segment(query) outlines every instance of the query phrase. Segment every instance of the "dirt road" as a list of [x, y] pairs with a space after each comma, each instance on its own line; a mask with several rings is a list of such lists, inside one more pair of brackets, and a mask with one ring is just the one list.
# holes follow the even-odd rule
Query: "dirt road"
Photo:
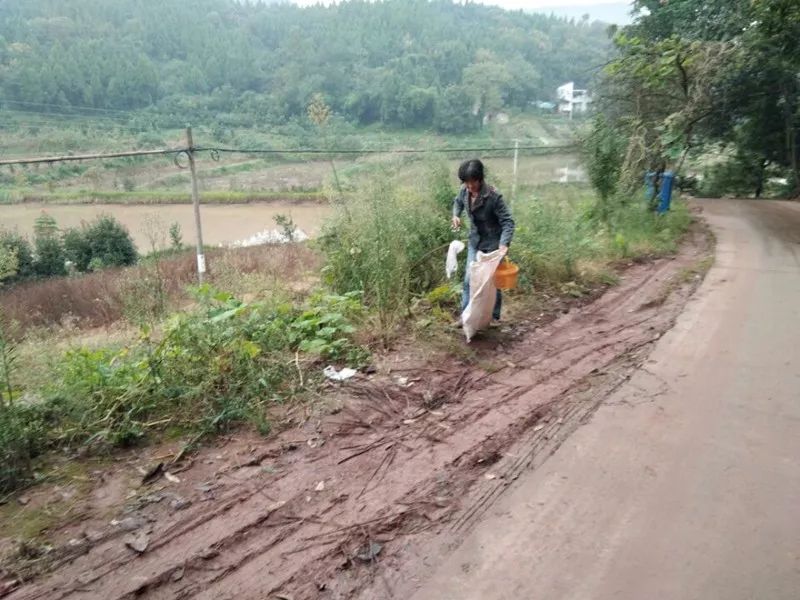
[[540, 469], [527, 472], [412, 597], [416, 600], [585, 599], [800, 599], [800, 203], [720, 201], [701, 201], [718, 241], [716, 264], [673, 328], [658, 344], [644, 367], [605, 401], [589, 424], [579, 429]]

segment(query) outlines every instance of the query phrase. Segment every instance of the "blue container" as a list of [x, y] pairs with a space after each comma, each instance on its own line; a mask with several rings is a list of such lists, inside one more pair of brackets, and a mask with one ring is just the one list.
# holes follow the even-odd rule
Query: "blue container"
[[659, 202], [657, 210], [659, 214], [663, 214], [670, 210], [671, 200], [673, 190], [675, 182], [675, 177], [673, 172], [669, 171], [665, 171], [662, 175], [659, 196]]

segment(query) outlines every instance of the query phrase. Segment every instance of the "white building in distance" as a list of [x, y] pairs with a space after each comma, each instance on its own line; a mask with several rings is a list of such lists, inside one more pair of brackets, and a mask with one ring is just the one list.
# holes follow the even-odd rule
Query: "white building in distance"
[[582, 114], [586, 113], [592, 100], [588, 90], [584, 89], [576, 89], [574, 82], [569, 82], [557, 88], [558, 106], [558, 113], [569, 114], [571, 118], [574, 114]]

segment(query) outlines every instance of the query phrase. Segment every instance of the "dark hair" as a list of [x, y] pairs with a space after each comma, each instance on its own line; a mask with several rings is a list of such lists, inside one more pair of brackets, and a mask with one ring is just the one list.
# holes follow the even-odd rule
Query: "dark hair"
[[474, 159], [465, 161], [461, 164], [458, 170], [458, 177], [461, 182], [474, 181], [484, 182], [484, 165], [479, 159]]

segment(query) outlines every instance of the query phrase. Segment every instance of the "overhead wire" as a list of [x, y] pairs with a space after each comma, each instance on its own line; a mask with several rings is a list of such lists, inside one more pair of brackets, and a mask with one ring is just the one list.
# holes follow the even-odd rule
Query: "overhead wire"
[[530, 145], [508, 146], [447, 148], [394, 148], [372, 149], [317, 148], [281, 149], [233, 148], [225, 147], [185, 147], [150, 150], [143, 150], [73, 155], [50, 156], [31, 158], [17, 158], [0, 160], [0, 166], [35, 164], [47, 164], [59, 162], [71, 162], [89, 160], [99, 160], [126, 157], [167, 155], [177, 155], [190, 153], [210, 153], [213, 159], [217, 160], [220, 153], [234, 154], [303, 155], [326, 155], [330, 156], [341, 155], [412, 154], [442, 154], [482, 152], [486, 153], [519, 150], [569, 151], [575, 149], [575, 145], [552, 146]]
[[66, 104], [58, 104], [27, 101], [13, 100], [0, 96], [0, 103], [28, 106], [33, 106], [57, 108], [69, 110], [79, 110], [95, 112], [112, 113], [129, 116], [132, 115], [137, 114], [136, 111], [101, 108], [84, 105]]
[[509, 146], [481, 147], [469, 147], [451, 148], [447, 147], [433, 148], [386, 148], [360, 149], [332, 148], [264, 149], [242, 148], [208, 147], [197, 147], [193, 149], [198, 152], [209, 152], [247, 154], [320, 154], [324, 155], [339, 154], [365, 155], [370, 154], [426, 154], [449, 153], [488, 152], [523, 150], [567, 150], [574, 149], [576, 145], [553, 146], [529, 145]]

